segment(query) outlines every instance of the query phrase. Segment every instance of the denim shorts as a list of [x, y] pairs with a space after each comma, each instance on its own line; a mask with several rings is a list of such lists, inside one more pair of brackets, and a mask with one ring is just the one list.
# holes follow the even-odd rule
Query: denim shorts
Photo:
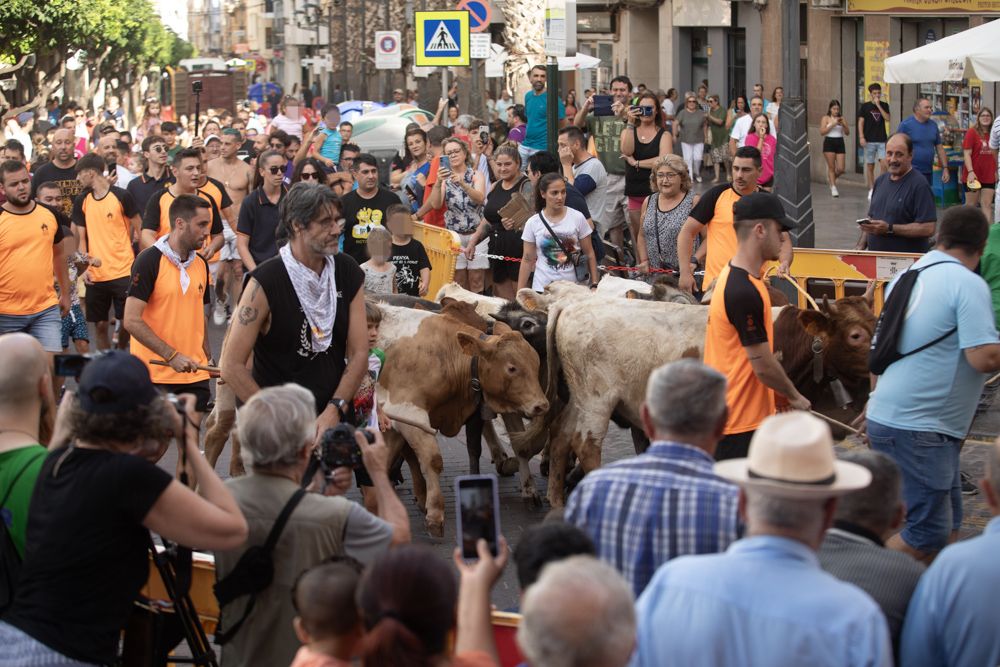
[[875, 164], [877, 160], [884, 160], [886, 156], [886, 144], [883, 142], [869, 142], [863, 147], [864, 155], [864, 162], [867, 164]]
[[20, 332], [26, 333], [37, 339], [46, 352], [61, 353], [63, 348], [61, 344], [62, 321], [59, 306], [56, 305], [37, 313], [29, 315], [0, 315], [0, 334]]
[[951, 532], [961, 526], [963, 515], [959, 460], [962, 440], [938, 433], [897, 429], [868, 420], [868, 436], [873, 449], [889, 455], [900, 467], [903, 484], [903, 494], [907, 512], [902, 537], [908, 545], [922, 552], [932, 553], [943, 549], [947, 544]]

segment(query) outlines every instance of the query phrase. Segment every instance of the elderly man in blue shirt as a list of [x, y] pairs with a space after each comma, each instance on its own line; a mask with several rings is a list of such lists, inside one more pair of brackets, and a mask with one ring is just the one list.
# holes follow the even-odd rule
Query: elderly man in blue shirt
[[993, 517], [980, 536], [950, 546], [943, 550], [922, 578], [910, 602], [901, 643], [901, 664], [910, 667], [977, 667], [1000, 664], [1000, 634], [997, 630], [997, 619], [1000, 609], [997, 593], [1000, 589], [1000, 561], [996, 558], [1000, 548], [1000, 448], [995, 442], [990, 453], [986, 478], [980, 482], [988, 506]]
[[746, 520], [748, 536], [732, 545], [724, 554], [680, 557], [660, 568], [638, 601], [638, 647], [632, 662], [633, 667], [764, 665], [771, 667], [869, 667], [893, 665], [893, 655], [886, 620], [877, 604], [864, 591], [821, 570], [816, 553], [833, 518], [839, 496], [869, 485], [871, 472], [856, 464], [836, 460], [829, 426], [807, 413], [795, 411], [772, 416], [763, 421], [751, 440], [748, 457], [717, 462], [714, 472], [740, 486], [740, 511]]
[[726, 424], [726, 377], [695, 359], [685, 359], [657, 368], [650, 376], [641, 415], [645, 433], [652, 443], [645, 453], [601, 468], [587, 475], [568, 499], [564, 520], [584, 530], [595, 543], [600, 558], [615, 567], [631, 585], [635, 596], [640, 595], [659, 566], [677, 556], [719, 553], [740, 537], [741, 523], [738, 514], [738, 488], [713, 473], [714, 452]]

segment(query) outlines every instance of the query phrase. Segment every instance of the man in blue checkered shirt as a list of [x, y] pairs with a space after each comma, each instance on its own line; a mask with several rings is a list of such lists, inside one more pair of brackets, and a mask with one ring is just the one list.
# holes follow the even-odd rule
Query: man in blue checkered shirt
[[582, 529], [594, 540], [599, 557], [615, 567], [632, 586], [638, 598], [660, 565], [678, 556], [722, 552], [741, 536], [743, 527], [738, 514], [738, 488], [713, 473], [714, 453], [726, 423], [726, 377], [696, 360], [686, 359], [663, 366], [650, 375], [641, 416], [645, 431], [652, 444], [644, 454], [617, 462], [588, 474], [569, 498], [564, 519]]

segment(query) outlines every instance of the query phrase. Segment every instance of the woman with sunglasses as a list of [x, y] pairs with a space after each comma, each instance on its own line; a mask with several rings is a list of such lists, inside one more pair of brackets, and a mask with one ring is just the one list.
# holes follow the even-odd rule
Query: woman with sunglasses
[[291, 181], [293, 185], [299, 182], [318, 183], [326, 186], [326, 173], [321, 163], [315, 158], [310, 157], [304, 159], [295, 166]]
[[658, 159], [673, 152], [673, 137], [664, 127], [663, 114], [659, 113], [660, 106], [656, 95], [649, 90], [640, 95], [636, 105], [628, 108], [626, 126], [622, 131], [620, 139], [620, 149], [626, 163], [625, 180], [625, 194], [628, 198], [629, 226], [633, 241], [637, 238], [641, 219], [642, 202], [651, 194], [650, 181], [652, 168]]
[[268, 150], [259, 156], [252, 190], [241, 204], [237, 229], [237, 248], [247, 272], [253, 271], [257, 265], [277, 254], [278, 250], [275, 236], [280, 222], [279, 205], [287, 190], [284, 184], [284, 174], [286, 166], [286, 159], [283, 152]]
[[[651, 269], [663, 269], [679, 271], [679, 262], [677, 254], [677, 239], [681, 229], [699, 198], [692, 191], [692, 183], [684, 159], [675, 155], [668, 155], [657, 162], [650, 182], [655, 191], [643, 203], [643, 221], [637, 241], [637, 268], [645, 274]], [[699, 242], [695, 255], [704, 256], [707, 247]], [[694, 268], [698, 260], [694, 258], [688, 258]]]
[[965, 190], [966, 204], [972, 206], [979, 205], [989, 221], [993, 222], [993, 205], [996, 186], [998, 163], [996, 151], [990, 149], [989, 143], [994, 117], [991, 109], [984, 107], [977, 114], [975, 126], [969, 128], [963, 140], [964, 170], [962, 181]]
[[446, 228], [458, 233], [461, 239], [463, 253], [458, 256], [454, 281], [474, 293], [481, 293], [485, 287], [485, 273], [489, 265], [486, 247], [477, 248], [478, 256], [470, 262], [465, 254], [469, 241], [480, 223], [485, 196], [485, 178], [469, 164], [470, 152], [465, 142], [457, 138], [449, 138], [443, 143], [442, 150], [447, 162], [440, 167], [429, 198], [432, 208], [445, 207], [444, 215]]
[[674, 141], [681, 141], [683, 158], [691, 178], [700, 183], [702, 179], [700, 174], [704, 147], [705, 129], [707, 125], [707, 114], [700, 107], [697, 97], [692, 94], [688, 94], [685, 99], [685, 106], [677, 113], [673, 128]]

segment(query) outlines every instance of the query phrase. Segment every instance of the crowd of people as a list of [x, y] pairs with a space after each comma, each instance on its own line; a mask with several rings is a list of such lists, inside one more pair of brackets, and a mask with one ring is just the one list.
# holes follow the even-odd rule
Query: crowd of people
[[[966, 138], [964, 182], [971, 204], [938, 213], [930, 190], [933, 159], [946, 160], [926, 99], [890, 135], [877, 83], [856, 124], [871, 178], [869, 216], [859, 222], [858, 249], [922, 253], [909, 275], [886, 292], [918, 296], [892, 331], [905, 351], [881, 372], [860, 425], [871, 448], [837, 459], [831, 432], [780, 365], [763, 266], [774, 261], [786, 276], [794, 263], [790, 220], [772, 189], [783, 89], [738, 96], [725, 106], [704, 81], [695, 91], [658, 93], [617, 75], [607, 89], [559, 99], [555, 145], [549, 142], [545, 67], [534, 67], [522, 104], [507, 93], [487, 101], [485, 120], [460, 111], [454, 86], [430, 122], [409, 125], [391, 165], [362, 150], [337, 106], [285, 95], [174, 121], [151, 99], [131, 128], [114, 98], [95, 117], [77, 105], [50, 103], [43, 112], [14, 118], [0, 164], [0, 535], [0, 663], [23, 666], [112, 664], [148, 569], [149, 535], [214, 553], [222, 622], [216, 634], [223, 665], [496, 665], [499, 659], [490, 620], [490, 592], [511, 556], [522, 591], [517, 646], [531, 667], [699, 664], [984, 665], [1000, 662], [1000, 641], [991, 626], [997, 518], [979, 536], [955, 545], [963, 514], [959, 454], [987, 374], [1000, 370], [1000, 236], [990, 224], [1000, 130], [983, 108]], [[428, 296], [433, 266], [413, 227], [415, 221], [452, 230], [460, 240], [454, 280], [471, 292], [506, 298], [562, 280], [596, 288], [603, 256], [618, 251], [638, 272], [673, 271], [682, 291], [711, 294], [703, 362], [684, 358], [652, 373], [640, 415], [649, 450], [589, 474], [569, 496], [565, 512], [525, 531], [511, 553], [503, 539], [495, 556], [480, 541], [478, 561], [447, 563], [412, 538], [381, 432], [392, 426], [374, 396], [387, 353], [378, 347], [382, 311], [367, 295]], [[214, 395], [229, 402], [245, 475], [222, 481], [198, 447]], [[342, 425], [351, 425], [363, 464], [314, 476], [316, 444]], [[820, 127], [834, 197], [851, 128], [833, 99]], [[1000, 447], [993, 446], [981, 490], [992, 515], [1000, 515]], [[274, 575], [257, 588], [239, 579], [263, 549]], [[178, 451], [178, 480], [156, 464], [174, 442]], [[209, 323], [227, 329], [222, 347], [212, 347]], [[354, 482], [361, 490], [361, 503], [344, 498]], [[855, 345], [869, 345], [872, 332], [856, 332]], [[410, 91], [396, 90], [391, 103], [411, 100]]]

